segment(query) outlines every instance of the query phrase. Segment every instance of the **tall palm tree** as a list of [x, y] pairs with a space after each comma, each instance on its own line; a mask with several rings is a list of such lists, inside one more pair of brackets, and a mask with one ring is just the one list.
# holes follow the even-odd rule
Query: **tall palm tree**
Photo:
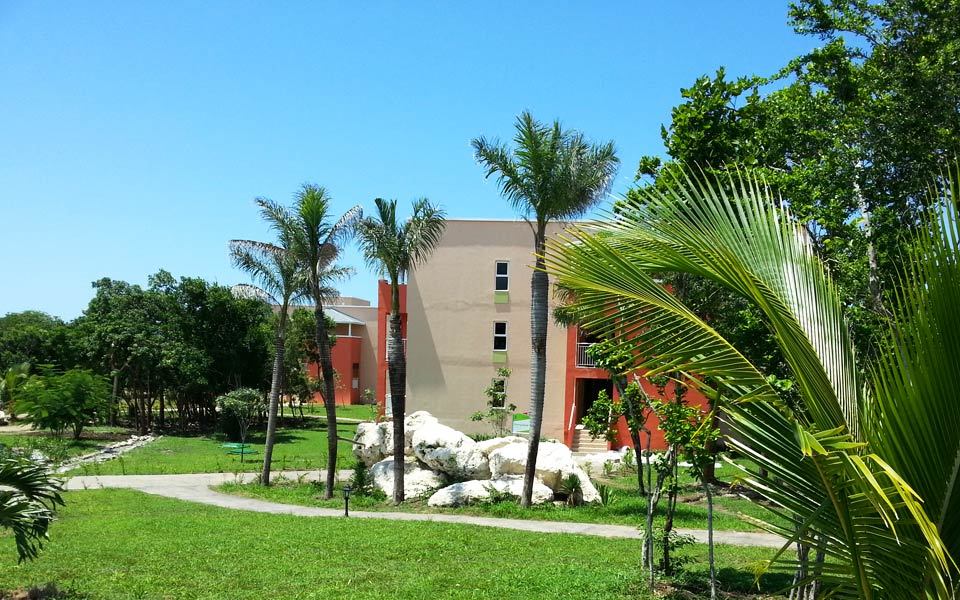
[[[747, 175], [722, 182], [677, 175], [665, 186], [643, 191], [637, 202], [624, 203], [604, 222], [575, 231], [548, 247], [546, 267], [569, 294], [586, 329], [603, 335], [628, 322], [624, 339], [637, 347], [634, 366], [655, 374], [679, 372], [721, 406], [729, 445], [756, 464], [742, 469], [742, 481], [767, 501], [789, 526], [768, 526], [789, 540], [771, 565], [795, 572], [795, 585], [836, 597], [951, 597], [951, 574], [960, 558], [960, 414], [955, 405], [960, 376], [960, 219], [955, 201], [960, 190], [958, 171], [952, 184], [945, 187], [906, 246], [912, 253], [891, 304], [893, 312], [877, 361], [865, 368], [856, 361], [841, 300], [804, 229], [768, 189]], [[661, 285], [653, 275], [664, 272], [684, 273], [712, 280], [753, 302], [762, 311], [795, 377], [801, 401], [796, 411], [785, 406], [761, 370]], [[802, 550], [795, 559], [785, 551], [795, 543]], [[818, 558], [810, 565], [809, 548]]]
[[409, 272], [425, 261], [439, 242], [445, 227], [444, 212], [424, 199], [415, 200], [411, 217], [402, 222], [397, 219], [396, 200], [386, 201], [378, 197], [375, 201], [377, 215], [361, 220], [357, 227], [358, 242], [368, 263], [389, 279], [391, 290], [391, 308], [387, 354], [393, 424], [394, 464], [394, 503], [401, 503], [404, 498], [404, 432], [406, 363], [401, 326], [399, 285], [405, 282]]
[[0, 457], [0, 529], [10, 529], [13, 533], [20, 562], [38, 557], [42, 542], [46, 539], [49, 526], [54, 518], [56, 505], [64, 505], [61, 495], [62, 485], [44, 466], [20, 457]]
[[[264, 301], [274, 306], [279, 306], [275, 336], [275, 349], [268, 414], [268, 422], [261, 479], [262, 485], [269, 486], [273, 447], [275, 443], [277, 416], [283, 379], [286, 331], [290, 307], [310, 295], [306, 273], [290, 248], [293, 242], [289, 230], [284, 226], [292, 221], [292, 215], [283, 207], [269, 200], [260, 198], [256, 200], [262, 216], [276, 232], [278, 237], [277, 244], [248, 240], [231, 240], [230, 245], [230, 254], [235, 265], [250, 275], [257, 285], [242, 284], [233, 287], [235, 294]], [[330, 285], [335, 281], [346, 277], [352, 273], [352, 269], [336, 266], [330, 261], [321, 267], [323, 285], [322, 291], [325, 298], [337, 297], [338, 291]]]
[[338, 436], [336, 416], [334, 371], [332, 363], [331, 346], [324, 310], [324, 306], [329, 300], [325, 283], [325, 268], [338, 256], [341, 246], [352, 233], [357, 220], [363, 215], [358, 205], [350, 209], [336, 221], [332, 220], [332, 200], [325, 188], [312, 184], [304, 184], [296, 194], [293, 209], [284, 217], [282, 226], [290, 237], [292, 251], [306, 273], [309, 295], [313, 301], [316, 326], [315, 340], [323, 383], [322, 395], [325, 407], [327, 426], [328, 454], [324, 498], [332, 498], [336, 479], [336, 471]]
[[613, 143], [591, 144], [578, 132], [563, 129], [558, 121], [548, 126], [534, 119], [526, 110], [517, 119], [513, 150], [498, 142], [481, 137], [472, 141], [476, 160], [485, 168], [487, 178], [496, 174], [501, 193], [529, 224], [533, 233], [535, 265], [531, 281], [531, 427], [529, 448], [525, 471], [522, 505], [526, 507], [531, 504], [536, 462], [541, 432], [545, 391], [549, 280], [543, 262], [547, 228], [550, 223], [578, 218], [598, 202], [607, 192], [620, 163]]

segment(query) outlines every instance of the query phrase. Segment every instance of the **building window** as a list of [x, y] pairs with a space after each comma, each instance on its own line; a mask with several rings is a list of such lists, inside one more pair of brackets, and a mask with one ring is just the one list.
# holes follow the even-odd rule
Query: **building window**
[[495, 291], [509, 291], [509, 263], [505, 261], [496, 261], [495, 282]]
[[493, 351], [507, 351], [507, 322], [494, 322], [494, 328]]

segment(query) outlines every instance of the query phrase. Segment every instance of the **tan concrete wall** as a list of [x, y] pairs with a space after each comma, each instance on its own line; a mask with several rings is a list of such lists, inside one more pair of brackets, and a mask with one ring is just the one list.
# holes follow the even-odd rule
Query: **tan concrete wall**
[[353, 325], [352, 330], [353, 335], [361, 337], [360, 378], [360, 394], [366, 389], [376, 391], [377, 371], [377, 308], [373, 306], [354, 306], [334, 306], [337, 310], [364, 322], [363, 326]]
[[[408, 331], [407, 411], [428, 410], [446, 424], [465, 431], [490, 432], [488, 424], [469, 421], [472, 413], [485, 409], [487, 399], [483, 393], [495, 375], [497, 365], [492, 361], [494, 321], [508, 322], [508, 367], [513, 371], [507, 386], [508, 400], [522, 412], [528, 411], [530, 403], [530, 314], [533, 234], [527, 223], [520, 221], [467, 221], [449, 220], [440, 244], [426, 263], [410, 275], [407, 293]], [[543, 435], [562, 440], [566, 347], [565, 330], [552, 322], [552, 305], [547, 343], [547, 369]], [[494, 304], [495, 263], [499, 260], [510, 261], [509, 304]]]

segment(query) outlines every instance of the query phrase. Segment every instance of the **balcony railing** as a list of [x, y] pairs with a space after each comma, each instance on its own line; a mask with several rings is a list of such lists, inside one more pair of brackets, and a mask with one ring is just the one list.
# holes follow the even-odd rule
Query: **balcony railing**
[[582, 342], [577, 344], [576, 367], [595, 368], [596, 366], [595, 362], [587, 353], [587, 349], [594, 345], [593, 343], [584, 343]]

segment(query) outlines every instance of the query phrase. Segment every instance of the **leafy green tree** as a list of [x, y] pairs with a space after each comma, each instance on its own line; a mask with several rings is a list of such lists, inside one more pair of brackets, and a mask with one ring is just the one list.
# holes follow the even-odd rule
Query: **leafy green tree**
[[20, 562], [36, 558], [39, 554], [42, 542], [48, 539], [48, 530], [55, 517], [55, 510], [58, 505], [63, 506], [62, 484], [45, 466], [33, 462], [24, 457], [8, 456], [0, 456], [0, 528], [12, 531]]
[[236, 426], [239, 433], [240, 442], [245, 444], [249, 428], [260, 418], [266, 407], [263, 396], [260, 391], [248, 388], [240, 388], [217, 397], [216, 404], [222, 418], [230, 421]]
[[309, 294], [314, 303], [315, 329], [315, 342], [323, 381], [322, 394], [325, 407], [327, 426], [327, 465], [324, 498], [332, 498], [336, 479], [337, 437], [335, 394], [335, 376], [332, 363], [331, 344], [323, 306], [330, 301], [329, 269], [339, 254], [341, 246], [352, 233], [355, 224], [362, 214], [359, 206], [353, 207], [337, 220], [333, 221], [332, 200], [325, 188], [311, 184], [305, 184], [296, 194], [294, 205], [290, 211], [276, 204], [270, 204], [273, 213], [269, 219], [290, 238], [290, 248], [306, 273]]
[[29, 363], [23, 363], [9, 367], [0, 379], [0, 410], [13, 411], [17, 389], [27, 380], [30, 369]]
[[[927, 203], [928, 174], [944, 170], [944, 159], [960, 153], [960, 61], [956, 60], [960, 7], [958, 0], [885, 0], [874, 2], [852, 2], [845, 0], [804, 0], [791, 3], [789, 18], [798, 34], [821, 37], [825, 44], [793, 60], [771, 76], [728, 78], [721, 67], [713, 77], [702, 77], [682, 92], [683, 101], [673, 109], [669, 126], [662, 133], [670, 161], [648, 156], [641, 160], [637, 176], [673, 177], [683, 170], [695, 175], [701, 167], [722, 185], [732, 170], [751, 168], [781, 195], [804, 227], [837, 284], [858, 352], [869, 358], [882, 334], [888, 296], [897, 292], [904, 253], [898, 248], [904, 231], [916, 227]], [[782, 379], [792, 378], [756, 311], [715, 285], [698, 280], [700, 300], [721, 305], [720, 310], [700, 313], [756, 362], [765, 354], [779, 366], [771, 372]]]
[[412, 215], [405, 222], [398, 219], [395, 200], [375, 198], [376, 215], [362, 219], [357, 226], [357, 233], [361, 250], [368, 264], [387, 277], [391, 287], [391, 309], [387, 347], [387, 357], [393, 424], [394, 462], [394, 502], [400, 504], [404, 499], [404, 429], [406, 378], [406, 357], [403, 342], [399, 286], [404, 283], [410, 271], [426, 261], [441, 239], [445, 227], [444, 212], [424, 198], [413, 202]]
[[12, 367], [25, 363], [32, 365], [50, 364], [65, 368], [75, 366], [70, 350], [69, 327], [60, 319], [39, 311], [25, 311], [17, 313], [10, 313], [0, 318], [0, 372], [5, 372]]
[[[960, 494], [953, 484], [960, 447], [960, 416], [955, 408], [955, 388], [960, 379], [960, 350], [953, 335], [960, 330], [960, 216], [954, 200], [960, 192], [960, 172], [925, 202], [930, 208], [920, 216], [922, 225], [907, 241], [910, 248], [898, 293], [889, 301], [890, 318], [870, 366], [859, 365], [846, 323], [847, 310], [803, 226], [756, 178], [735, 179], [721, 188], [709, 177], [692, 180], [680, 176], [645, 191], [642, 201], [625, 204], [601, 230], [572, 232], [573, 243], [554, 243], [547, 250], [547, 267], [571, 294], [588, 330], [627, 336], [638, 346], [634, 366], [656, 374], [678, 372], [710, 398], [724, 397], [725, 443], [756, 462], [744, 470], [742, 482], [769, 502], [790, 525], [768, 525], [789, 540], [770, 566], [802, 574], [794, 581], [805, 593], [872, 598], [882, 589], [884, 597], [948, 597], [951, 593], [950, 574], [960, 553]], [[722, 285], [759, 307], [794, 375], [799, 401], [796, 410], [786, 406], [762, 369], [668, 291], [654, 275], [665, 271], [690, 273]], [[794, 544], [817, 550], [818, 559], [811, 565], [803, 552], [793, 559], [783, 552]]]
[[531, 282], [531, 432], [521, 502], [524, 507], [530, 507], [542, 424], [545, 387], [549, 280], [543, 265], [543, 257], [549, 224], [580, 217], [605, 195], [619, 166], [619, 162], [612, 142], [597, 145], [589, 143], [580, 132], [563, 129], [557, 120], [550, 127], [538, 121], [528, 112], [523, 112], [517, 119], [513, 150], [498, 141], [482, 137], [472, 140], [476, 161], [485, 168], [486, 178], [496, 174], [501, 193], [529, 224], [533, 234], [535, 265]]
[[86, 424], [104, 416], [108, 410], [109, 386], [102, 377], [88, 370], [72, 369], [63, 373], [55, 373], [49, 370], [40, 375], [31, 376], [23, 386], [18, 394], [16, 407], [18, 412], [24, 412], [32, 426], [37, 429], [48, 429], [59, 438], [68, 427], [72, 429], [74, 439], [79, 439]]

